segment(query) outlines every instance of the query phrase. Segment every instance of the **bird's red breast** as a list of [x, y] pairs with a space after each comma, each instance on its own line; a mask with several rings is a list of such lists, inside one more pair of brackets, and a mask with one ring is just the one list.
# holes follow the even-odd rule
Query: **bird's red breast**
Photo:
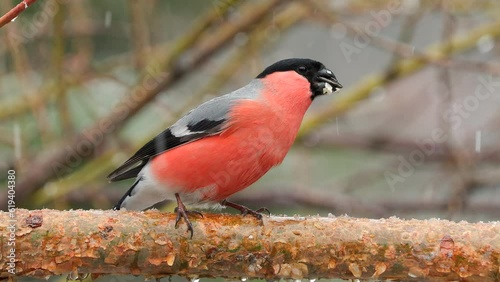
[[153, 158], [151, 162], [151, 169], [156, 181], [168, 188], [185, 194], [198, 193], [201, 201], [220, 201], [252, 184], [265, 174], [269, 169], [281, 163], [293, 143], [304, 115], [312, 101], [309, 82], [302, 76], [293, 71], [272, 73], [262, 80], [262, 88], [256, 99], [242, 99], [235, 104], [229, 115], [228, 129], [219, 135], [207, 137], [184, 145], [165, 152]]

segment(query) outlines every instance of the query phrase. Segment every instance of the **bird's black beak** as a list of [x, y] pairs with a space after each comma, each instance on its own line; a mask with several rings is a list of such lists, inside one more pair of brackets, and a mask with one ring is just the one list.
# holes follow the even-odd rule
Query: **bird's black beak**
[[324, 95], [340, 91], [338, 90], [344, 87], [340, 84], [335, 76], [332, 71], [326, 68], [323, 68], [317, 72], [315, 77], [314, 80], [314, 96], [320, 95]]
[[318, 72], [317, 75], [317, 79], [324, 82], [328, 83], [332, 88], [333, 92], [337, 92], [340, 89], [344, 87], [339, 83], [337, 79], [331, 70], [324, 68]]

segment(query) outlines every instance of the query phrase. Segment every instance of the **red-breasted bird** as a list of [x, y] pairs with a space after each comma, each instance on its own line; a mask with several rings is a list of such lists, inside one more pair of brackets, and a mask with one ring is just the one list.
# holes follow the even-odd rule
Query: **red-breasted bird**
[[113, 209], [144, 210], [159, 202], [169, 199], [177, 201], [177, 215], [176, 226], [182, 217], [187, 224], [189, 232], [193, 235], [193, 229], [188, 217], [189, 213], [200, 213], [187, 210], [185, 204], [201, 207], [219, 204], [237, 209], [243, 214], [250, 214], [261, 220], [261, 212], [268, 209], [252, 210], [226, 200], [230, 196], [254, 183], [273, 167], [281, 163], [295, 140], [299, 128], [305, 112], [316, 97], [338, 91], [342, 87], [331, 70], [327, 69], [322, 63], [309, 59], [300, 59], [294, 58], [280, 61], [268, 67], [247, 85], [230, 93], [210, 100], [193, 109], [171, 126], [143, 146], [129, 159], [108, 176], [108, 181], [116, 181], [130, 178], [137, 178], [132, 186]]

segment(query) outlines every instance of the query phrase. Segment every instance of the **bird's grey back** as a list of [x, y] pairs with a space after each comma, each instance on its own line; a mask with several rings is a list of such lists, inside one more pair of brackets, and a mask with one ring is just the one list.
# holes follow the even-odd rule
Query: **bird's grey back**
[[[234, 91], [207, 101], [189, 112], [169, 128], [175, 136], [180, 136], [186, 134], [188, 129], [192, 133], [201, 130], [208, 130], [215, 135], [222, 128], [223, 128], [227, 119], [232, 106], [235, 102], [246, 99], [256, 99], [262, 88], [262, 82], [258, 79], [254, 79], [248, 84]], [[208, 127], [199, 125], [206, 125], [210, 123], [218, 124], [216, 126]]]

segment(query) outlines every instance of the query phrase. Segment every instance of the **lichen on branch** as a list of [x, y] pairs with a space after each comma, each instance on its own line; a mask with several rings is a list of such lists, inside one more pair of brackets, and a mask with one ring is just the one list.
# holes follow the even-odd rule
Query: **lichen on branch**
[[[178, 229], [174, 228], [175, 214], [151, 210], [146, 212], [85, 210], [66, 211], [18, 209], [16, 213], [16, 271], [18, 276], [44, 277], [72, 272], [103, 274], [128, 274], [158, 277], [177, 275], [192, 277], [248, 277], [273, 279], [362, 278], [419, 280], [430, 277], [434, 281], [459, 280], [466, 277], [468, 281], [498, 281], [500, 277], [500, 222], [480, 223], [455, 222], [435, 219], [428, 220], [372, 219], [341, 217], [264, 217], [262, 223], [252, 217], [205, 213], [203, 218], [192, 218], [194, 236], [191, 240], [182, 221]], [[9, 233], [9, 213], [0, 212], [0, 242], [3, 250], [0, 259], [0, 278], [8, 277], [6, 252]]]

